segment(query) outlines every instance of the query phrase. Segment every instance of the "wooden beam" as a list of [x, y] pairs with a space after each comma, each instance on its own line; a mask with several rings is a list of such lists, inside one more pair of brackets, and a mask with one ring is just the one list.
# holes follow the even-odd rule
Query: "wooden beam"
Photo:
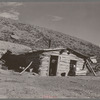
[[23, 74], [31, 65], [33, 61], [29, 62], [31, 63], [19, 74]]
[[91, 65], [87, 59], [86, 61], [89, 66], [91, 70], [95, 77], [96, 76], [97, 76]]

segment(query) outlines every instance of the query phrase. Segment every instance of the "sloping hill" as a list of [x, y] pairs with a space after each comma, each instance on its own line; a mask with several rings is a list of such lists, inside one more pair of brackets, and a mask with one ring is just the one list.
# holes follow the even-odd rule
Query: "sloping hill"
[[71, 35], [66, 35], [66, 34], [55, 31], [45, 28], [37, 26], [26, 24], [24, 24], [20, 22], [9, 19], [4, 18], [0, 18], [0, 40], [8, 41], [10, 42], [22, 44], [30, 47], [33, 49], [39, 49], [48, 48], [49, 46], [49, 40], [51, 40], [51, 46], [52, 48], [61, 46], [64, 47], [68, 47], [78, 51], [79, 52], [84, 53], [86, 55], [97, 55], [97, 58], [99, 62], [100, 56], [100, 48], [97, 46], [91, 43], [80, 39], [75, 37], [69, 36]]

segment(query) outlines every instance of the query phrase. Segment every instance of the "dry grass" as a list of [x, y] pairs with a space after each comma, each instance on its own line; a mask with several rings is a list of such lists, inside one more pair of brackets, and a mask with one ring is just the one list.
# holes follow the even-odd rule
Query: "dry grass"
[[100, 77], [89, 76], [85, 76], [67, 77], [43, 77], [30, 75], [30, 74], [25, 72], [23, 75], [19, 75], [19, 74], [11, 71], [9, 75], [1, 74], [0, 75], [0, 95], [9, 98], [100, 98], [100, 84], [99, 86], [100, 81]]

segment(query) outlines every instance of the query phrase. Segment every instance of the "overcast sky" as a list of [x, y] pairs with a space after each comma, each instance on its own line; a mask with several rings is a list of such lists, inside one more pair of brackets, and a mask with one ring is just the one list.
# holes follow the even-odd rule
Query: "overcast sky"
[[64, 33], [67, 34], [89, 41], [97, 45], [100, 45], [100, 2], [57, 2], [20, 2], [1, 2], [0, 5], [0, 16], [3, 17], [10, 18], [15, 20], [19, 20], [25, 23], [27, 23], [40, 26], [49, 28], [50, 29], [56, 30]]

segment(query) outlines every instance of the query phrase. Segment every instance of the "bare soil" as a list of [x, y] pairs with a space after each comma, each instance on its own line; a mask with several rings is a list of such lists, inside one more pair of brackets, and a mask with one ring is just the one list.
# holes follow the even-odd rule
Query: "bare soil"
[[26, 72], [21, 75], [18, 73], [17, 72], [9, 71], [9, 73], [8, 74], [0, 73], [0, 98], [100, 98], [100, 77], [88, 76], [84, 76], [66, 77], [56, 77], [58, 76], [52, 77], [48, 76], [48, 77], [35, 76], [30, 74], [31, 73]]

